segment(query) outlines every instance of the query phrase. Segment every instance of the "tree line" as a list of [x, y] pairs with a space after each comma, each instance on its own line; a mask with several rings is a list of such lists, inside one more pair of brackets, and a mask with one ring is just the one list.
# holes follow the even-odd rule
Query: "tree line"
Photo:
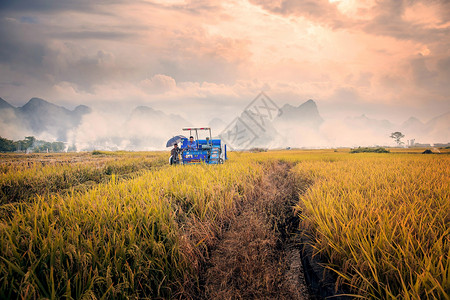
[[[66, 151], [66, 144], [63, 142], [49, 142], [41, 140], [37, 140], [35, 137], [31, 136], [25, 137], [25, 140], [19, 140], [15, 141], [4, 138], [0, 136], [0, 152], [58, 152], [62, 152]], [[76, 151], [76, 146], [72, 146], [67, 149], [67, 151]]]

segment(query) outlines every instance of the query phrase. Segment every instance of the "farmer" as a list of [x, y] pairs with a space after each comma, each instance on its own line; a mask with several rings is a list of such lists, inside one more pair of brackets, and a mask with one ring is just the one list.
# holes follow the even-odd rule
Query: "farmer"
[[171, 153], [170, 164], [173, 164], [178, 162], [178, 157], [180, 148], [179, 150], [178, 145], [176, 142], [173, 146], [172, 150], [171, 148]]
[[194, 140], [193, 136], [190, 136], [189, 141], [187, 144], [187, 149], [192, 150], [197, 150], [197, 142], [195, 141]]
[[201, 148], [206, 150], [211, 149], [211, 142], [209, 138], [210, 137], [206, 137], [206, 143], [204, 146], [203, 144]]

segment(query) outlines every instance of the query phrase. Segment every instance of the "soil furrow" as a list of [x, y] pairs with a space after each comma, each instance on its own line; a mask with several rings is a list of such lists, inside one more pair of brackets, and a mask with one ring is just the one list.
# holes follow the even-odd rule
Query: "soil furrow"
[[259, 184], [259, 190], [257, 194], [243, 203], [237, 216], [232, 221], [226, 231], [212, 250], [203, 275], [204, 283], [200, 299], [310, 299], [304, 278], [299, 249], [294, 241], [294, 233], [297, 229], [299, 223], [292, 206], [298, 201], [298, 183], [289, 171], [290, 165], [283, 163], [273, 163], [268, 168], [266, 174]]

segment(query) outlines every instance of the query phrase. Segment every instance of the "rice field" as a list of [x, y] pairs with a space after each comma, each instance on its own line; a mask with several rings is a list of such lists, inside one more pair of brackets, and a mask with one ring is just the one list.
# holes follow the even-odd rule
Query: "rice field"
[[34, 196], [57, 192], [67, 189], [74, 188], [82, 189], [87, 186], [109, 180], [112, 174], [122, 177], [127, 177], [137, 172], [147, 169], [158, 168], [166, 163], [166, 154], [156, 152], [143, 154], [122, 152], [104, 153], [98, 151], [93, 153], [45, 154], [0, 154], [0, 204], [26, 201]]
[[339, 274], [342, 282], [350, 286], [353, 291], [365, 297], [377, 299], [448, 299], [450, 290], [450, 160], [448, 156], [404, 155], [373, 155], [356, 156], [346, 155], [336, 160], [314, 162], [301, 161], [292, 169], [296, 174], [310, 178], [314, 183], [305, 194], [301, 195], [298, 210], [302, 211], [303, 225], [306, 231], [313, 234], [313, 245], [318, 254], [325, 257], [329, 268]]
[[99, 184], [86, 191], [72, 191], [67, 194], [38, 195], [31, 202], [18, 206], [4, 205], [0, 227], [0, 298], [59, 298], [64, 297], [77, 299], [88, 297], [102, 298], [133, 297], [138, 298], [173, 297], [195, 277], [196, 259], [200, 260], [206, 246], [228, 214], [232, 214], [234, 203], [252, 192], [254, 183], [261, 174], [260, 168], [248, 164], [230, 163], [214, 169], [205, 166], [177, 167], [146, 171], [128, 180], [120, 180], [113, 174], [108, 182]]
[[296, 211], [301, 221], [298, 233], [308, 236], [318, 258], [339, 277], [337, 285], [345, 286], [354, 297], [377, 299], [450, 299], [450, 158], [448, 154], [426, 155], [399, 152], [376, 154], [371, 153], [349, 154], [347, 150], [310, 150], [272, 151], [260, 153], [231, 153], [229, 161], [222, 165], [166, 166], [167, 153], [83, 153], [66, 155], [0, 156], [0, 185], [2, 193], [0, 211], [0, 299], [66, 298], [70, 299], [155, 298], [191, 298], [202, 286], [202, 269], [208, 262], [210, 252], [239, 212], [239, 205], [255, 198], [273, 164], [284, 163], [292, 176], [309, 184], [299, 187]]

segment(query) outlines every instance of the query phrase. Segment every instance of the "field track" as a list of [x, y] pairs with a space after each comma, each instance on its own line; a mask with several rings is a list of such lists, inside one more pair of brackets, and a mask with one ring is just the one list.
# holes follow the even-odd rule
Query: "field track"
[[293, 207], [298, 200], [295, 180], [289, 172], [290, 165], [283, 163], [274, 163], [266, 170], [265, 175], [259, 183], [256, 194], [250, 199], [240, 204], [237, 215], [230, 223], [229, 227], [219, 239], [217, 245], [212, 249], [211, 254], [204, 277], [204, 294], [203, 299], [310, 299], [302, 270], [299, 250], [293, 241], [298, 219], [294, 213]]

